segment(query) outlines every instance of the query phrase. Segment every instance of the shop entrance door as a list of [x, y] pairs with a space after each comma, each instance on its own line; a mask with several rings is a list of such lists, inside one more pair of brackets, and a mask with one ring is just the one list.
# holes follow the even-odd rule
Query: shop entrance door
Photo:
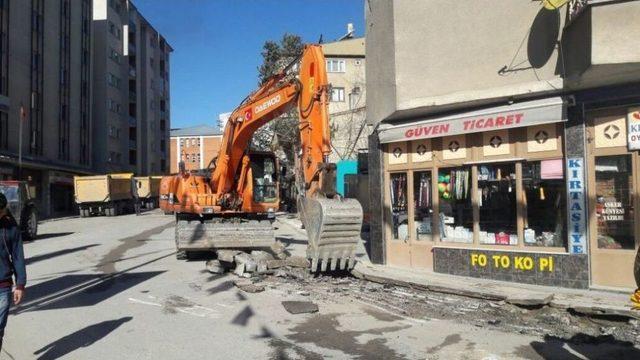
[[622, 111], [618, 113], [596, 114], [588, 120], [588, 181], [590, 253], [592, 284], [598, 286], [634, 289], [636, 286], [633, 273], [633, 267], [637, 246], [639, 220], [637, 211], [638, 205], [638, 190], [640, 183], [638, 173], [639, 159], [637, 154], [627, 150], [626, 113]]
[[388, 264], [392, 266], [407, 267], [422, 269], [433, 269], [432, 249], [435, 229], [433, 223], [434, 219], [433, 204], [434, 197], [432, 195], [437, 188], [433, 180], [433, 170], [428, 170], [417, 170], [389, 173], [387, 181], [389, 185], [387, 195], [389, 208], [387, 212], [386, 221], [388, 225], [387, 258]]

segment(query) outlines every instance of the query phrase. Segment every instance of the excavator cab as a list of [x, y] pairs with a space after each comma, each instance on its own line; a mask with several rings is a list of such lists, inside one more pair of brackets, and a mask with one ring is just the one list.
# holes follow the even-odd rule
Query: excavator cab
[[266, 204], [277, 207], [279, 202], [279, 180], [278, 163], [277, 159], [273, 153], [261, 152], [252, 152], [250, 155], [251, 173], [253, 189], [253, 197], [252, 202], [256, 204]]

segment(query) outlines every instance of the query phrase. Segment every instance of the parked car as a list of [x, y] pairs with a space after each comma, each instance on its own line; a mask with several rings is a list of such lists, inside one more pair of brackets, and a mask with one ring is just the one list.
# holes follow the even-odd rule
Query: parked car
[[23, 240], [32, 240], [36, 238], [38, 226], [38, 211], [35, 202], [30, 193], [27, 182], [21, 181], [0, 181], [0, 191], [7, 199], [8, 203], [7, 207], [19, 225], [22, 232]]

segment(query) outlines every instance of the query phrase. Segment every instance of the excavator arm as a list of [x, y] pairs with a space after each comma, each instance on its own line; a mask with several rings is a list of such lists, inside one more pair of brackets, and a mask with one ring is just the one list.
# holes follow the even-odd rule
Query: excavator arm
[[242, 195], [243, 185], [240, 180], [247, 178], [248, 164], [243, 162], [252, 137], [259, 128], [297, 106], [300, 121], [299, 128], [301, 143], [301, 153], [300, 160], [306, 192], [310, 195], [318, 191], [322, 184], [328, 193], [331, 182], [323, 184], [322, 169], [330, 153], [330, 138], [328, 109], [328, 95], [329, 87], [325, 67], [325, 62], [321, 47], [316, 45], [306, 45], [302, 55], [294, 64], [300, 62], [298, 78], [286, 80], [287, 71], [291, 66], [267, 80], [264, 85], [249, 96], [231, 115], [225, 129], [218, 162], [212, 174], [211, 187], [219, 196], [217, 200], [232, 207], [239, 204], [236, 200]]

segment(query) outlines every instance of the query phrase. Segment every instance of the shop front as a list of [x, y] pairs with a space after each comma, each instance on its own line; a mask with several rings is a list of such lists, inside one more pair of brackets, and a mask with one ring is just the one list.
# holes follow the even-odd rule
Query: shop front
[[581, 288], [589, 287], [589, 271], [586, 241], [586, 217], [583, 167], [583, 159], [566, 157], [565, 152], [565, 138], [566, 104], [558, 97], [520, 103], [407, 124], [381, 126], [378, 134], [384, 150], [384, 215], [386, 262], [393, 266], [432, 269], [436, 272], [536, 284]]
[[638, 154], [640, 147], [640, 107], [624, 107], [586, 112], [587, 154], [587, 167], [593, 170], [588, 172], [589, 215], [589, 234], [592, 274], [592, 283], [598, 286], [634, 288], [635, 284], [633, 273], [633, 266], [640, 235], [638, 207], [638, 199], [640, 183], [640, 158]]

